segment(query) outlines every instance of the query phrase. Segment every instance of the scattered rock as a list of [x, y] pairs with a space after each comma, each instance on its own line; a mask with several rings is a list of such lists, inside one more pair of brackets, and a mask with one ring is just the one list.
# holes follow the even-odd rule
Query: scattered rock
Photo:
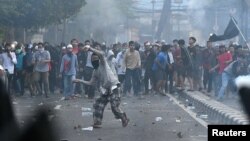
[[183, 134], [180, 132], [178, 132], [177, 135], [178, 138], [183, 138]]
[[83, 131], [93, 131], [93, 127], [92, 126], [90, 127], [82, 128]]
[[40, 104], [37, 105], [41, 106], [44, 105], [42, 101]]
[[133, 126], [138, 126], [135, 124], [133, 124]]
[[157, 121], [162, 121], [162, 117], [157, 117], [156, 116], [155, 121], [159, 122]]
[[155, 124], [155, 122], [152, 122], [152, 124]]
[[102, 138], [98, 138], [98, 140], [102, 140]]
[[81, 110], [87, 112], [87, 111], [91, 111], [91, 108], [82, 107]]
[[57, 105], [54, 109], [56, 110], [60, 110], [62, 105]]
[[76, 128], [78, 127], [74, 126], [74, 130], [78, 129]]
[[94, 114], [91, 112], [82, 112], [82, 116], [84, 117], [91, 116]]

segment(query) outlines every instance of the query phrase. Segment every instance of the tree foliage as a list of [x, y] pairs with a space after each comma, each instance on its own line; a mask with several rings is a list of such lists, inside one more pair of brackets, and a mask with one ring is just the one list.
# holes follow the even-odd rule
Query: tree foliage
[[17, 27], [30, 28], [34, 28], [48, 26], [48, 25], [61, 23], [62, 21], [79, 12], [82, 6], [86, 4], [85, 0], [1, 0], [0, 3], [0, 25], [8, 27], [9, 26]]

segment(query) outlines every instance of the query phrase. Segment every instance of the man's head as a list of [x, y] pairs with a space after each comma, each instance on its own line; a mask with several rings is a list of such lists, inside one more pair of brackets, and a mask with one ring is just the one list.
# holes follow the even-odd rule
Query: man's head
[[16, 53], [18, 54], [22, 52], [23, 46], [21, 43], [18, 43], [16, 47]]
[[71, 41], [71, 45], [75, 48], [76, 47], [78, 47], [78, 43], [77, 39], [72, 39]]
[[152, 48], [150, 43], [151, 42], [148, 41], [144, 42], [144, 46], [145, 50], [150, 50]]
[[191, 46], [195, 44], [196, 40], [196, 38], [194, 37], [190, 37], [189, 40], [189, 45], [191, 45]]
[[79, 47], [82, 52], [84, 48], [84, 44], [83, 43], [79, 43], [78, 46]]
[[135, 49], [135, 42], [134, 41], [130, 41], [129, 44], [129, 48], [132, 53]]
[[211, 41], [207, 41], [207, 48], [211, 49], [212, 47], [212, 42]]
[[98, 69], [99, 67], [100, 58], [99, 57], [97, 54], [93, 53], [91, 57], [91, 62], [94, 69]]
[[85, 40], [84, 44], [85, 42], [85, 45], [91, 45], [91, 44], [90, 40]]
[[5, 46], [5, 48], [6, 52], [10, 52], [11, 50], [11, 44], [10, 43], [6, 43]]
[[176, 47], [179, 45], [178, 42], [177, 38], [176, 40], [175, 38], [173, 41], [173, 46]]
[[169, 45], [164, 45], [161, 47], [161, 51], [166, 53], [166, 51], [167, 53], [170, 48], [172, 46], [168, 44]]
[[44, 51], [44, 47], [43, 43], [40, 42], [36, 45], [38, 46], [38, 50], [41, 52]]
[[220, 45], [219, 48], [219, 50], [221, 54], [226, 52], [226, 48], [225, 45]]
[[229, 51], [232, 53], [236, 52], [235, 51], [235, 47], [232, 45], [229, 46]]
[[67, 50], [68, 54], [72, 54], [73, 48], [74, 47], [70, 44], [68, 45], [67, 46]]
[[178, 41], [179, 46], [183, 47], [185, 44], [185, 40], [181, 39]]

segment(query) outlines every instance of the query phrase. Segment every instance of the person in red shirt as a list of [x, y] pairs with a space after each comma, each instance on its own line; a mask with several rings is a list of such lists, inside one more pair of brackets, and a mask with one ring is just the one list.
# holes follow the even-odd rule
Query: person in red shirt
[[[218, 64], [214, 67], [210, 69], [210, 72], [212, 72], [216, 70], [217, 68], [218, 70], [219, 77], [222, 77], [222, 74], [225, 68], [233, 61], [232, 54], [231, 55], [230, 51], [226, 51], [226, 47], [224, 45], [220, 45], [222, 46], [219, 46], [220, 52], [221, 53], [217, 58]], [[219, 83], [222, 84], [222, 83], [223, 82]]]
[[71, 43], [73, 47], [73, 51], [72, 52], [77, 55], [79, 51], [78, 43], [77, 39], [73, 39], [72, 38]]
[[226, 51], [226, 47], [224, 45], [220, 45], [222, 46], [219, 46], [219, 48], [221, 52], [221, 54], [217, 57], [218, 63], [215, 67], [214, 67], [209, 71], [213, 71], [218, 68], [219, 70], [219, 74], [223, 74], [222, 73], [224, 70], [228, 65], [229, 64], [231, 63], [233, 59], [232, 58], [232, 53], [231, 55], [230, 51]]

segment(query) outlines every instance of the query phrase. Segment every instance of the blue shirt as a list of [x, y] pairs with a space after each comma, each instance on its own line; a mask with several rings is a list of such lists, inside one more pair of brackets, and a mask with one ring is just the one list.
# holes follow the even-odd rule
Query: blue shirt
[[165, 53], [161, 51], [156, 57], [156, 58], [152, 67], [152, 70], [155, 71], [159, 70], [160, 69], [157, 63], [155, 62], [158, 60], [163, 68], [166, 69], [166, 67], [168, 63], [168, 57], [167, 53]]
[[60, 68], [60, 72], [64, 74], [65, 75], [76, 75], [76, 71], [78, 70], [76, 70], [78, 66], [77, 56], [74, 54], [73, 53], [71, 57], [67, 54], [65, 54], [62, 59]]

